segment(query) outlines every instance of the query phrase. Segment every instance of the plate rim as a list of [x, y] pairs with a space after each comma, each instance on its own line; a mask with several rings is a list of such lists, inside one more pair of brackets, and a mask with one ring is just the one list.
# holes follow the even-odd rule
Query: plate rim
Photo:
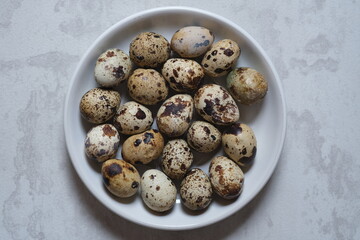
[[[99, 36], [95, 40], [87, 49], [79, 61], [70, 81], [65, 100], [64, 113], [64, 128], [66, 148], [72, 164], [81, 180], [86, 187], [98, 201], [111, 211], [123, 218], [136, 224], [156, 229], [167, 230], [189, 230], [204, 227], [219, 222], [225, 219], [239, 211], [255, 198], [265, 186], [271, 177], [279, 161], [284, 145], [287, 124], [286, 111], [286, 103], [282, 84], [274, 66], [268, 55], [255, 39], [246, 31], [241, 27], [232, 21], [215, 13], [205, 10], [197, 8], [181, 6], [167, 6], [148, 9], [128, 16], [109, 27]], [[284, 124], [281, 129], [280, 142], [275, 154], [275, 161], [270, 165], [269, 170], [266, 175], [259, 184], [259, 190], [251, 193], [249, 197], [245, 199], [243, 204], [239, 205], [234, 212], [229, 212], [218, 217], [198, 224], [193, 224], [177, 226], [162, 225], [136, 220], [133, 219], [125, 214], [119, 214], [116, 210], [111, 208], [90, 185], [85, 179], [85, 174], [74, 160], [74, 156], [70, 150], [70, 135], [69, 106], [71, 95], [71, 91], [75, 85], [75, 81], [80, 72], [81, 67], [95, 46], [105, 38], [110, 33], [119, 26], [141, 17], [147, 17], [153, 14], [157, 14], [170, 11], [188, 12], [206, 15], [219, 21], [227, 24], [242, 33], [245, 37], [249, 39], [265, 60], [264, 62], [266, 63], [273, 74], [280, 94], [282, 115], [281, 119]]]

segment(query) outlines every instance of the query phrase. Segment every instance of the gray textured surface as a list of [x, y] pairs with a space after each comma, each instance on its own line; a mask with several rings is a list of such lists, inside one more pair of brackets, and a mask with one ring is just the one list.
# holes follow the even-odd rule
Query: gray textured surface
[[[0, 119], [1, 181], [0, 194], [1, 214], [0, 233], [1, 239], [181, 239], [189, 238], [224, 239], [360, 239], [360, 147], [359, 77], [360, 41], [360, 5], [359, 1], [273, 1], [232, 1], [228, 3], [197, 1], [94, 1], [88, 0], [78, 1], [50, 0], [36, 5], [34, 1], [6, 0], [1, 2], [0, 15], [0, 48], [1, 110]], [[71, 77], [80, 58], [97, 36], [110, 26], [130, 14], [153, 7], [181, 4], [205, 9], [226, 17], [240, 25], [260, 43], [269, 55], [277, 69], [283, 84], [287, 100], [288, 128], [284, 149], [278, 166], [268, 184], [246, 208], [216, 225], [186, 232], [170, 232], [154, 230], [138, 226], [117, 216], [105, 208], [89, 193], [76, 174], [67, 155], [63, 131], [63, 114], [64, 100]]]

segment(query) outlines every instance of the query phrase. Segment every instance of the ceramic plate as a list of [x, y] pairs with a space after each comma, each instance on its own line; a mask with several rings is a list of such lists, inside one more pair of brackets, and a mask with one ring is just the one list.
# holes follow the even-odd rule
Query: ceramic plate
[[[138, 13], [120, 21], [108, 29], [95, 41], [82, 58], [71, 81], [65, 104], [65, 133], [67, 147], [74, 167], [85, 185], [100, 202], [117, 214], [129, 220], [142, 225], [159, 229], [178, 230], [192, 229], [215, 223], [240, 210], [262, 189], [272, 174], [278, 161], [284, 141], [286, 121], [284, 96], [278, 76], [271, 62], [263, 50], [255, 40], [238, 25], [220, 16], [202, 10], [182, 7], [166, 7], [153, 9]], [[249, 107], [239, 106], [241, 114], [240, 121], [247, 124], [253, 128], [258, 142], [258, 151], [253, 165], [245, 174], [245, 179], [243, 192], [237, 200], [227, 201], [216, 197], [208, 209], [200, 212], [190, 212], [181, 205], [179, 195], [173, 209], [165, 214], [157, 214], [150, 210], [143, 204], [140, 195], [127, 199], [118, 199], [110, 195], [103, 185], [100, 170], [100, 165], [87, 159], [84, 153], [84, 141], [86, 133], [92, 126], [82, 119], [79, 110], [79, 102], [84, 93], [97, 86], [93, 74], [94, 67], [98, 56], [107, 49], [117, 47], [128, 53], [130, 41], [140, 32], [149, 31], [161, 34], [170, 40], [175, 31], [188, 25], [196, 25], [205, 27], [211, 30], [215, 36], [215, 41], [226, 38], [234, 40], [238, 43], [242, 51], [236, 66], [245, 66], [255, 68], [265, 76], [269, 83], [269, 91], [263, 102]], [[206, 172], [211, 158], [216, 155], [223, 155], [222, 150], [209, 154], [196, 154], [193, 166], [201, 168]], [[122, 103], [127, 102], [129, 98], [126, 92], [126, 83], [118, 87], [122, 95]], [[223, 84], [225, 79], [217, 79], [217, 83]], [[121, 158], [120, 149], [116, 157]], [[157, 167], [156, 162], [149, 167]]]

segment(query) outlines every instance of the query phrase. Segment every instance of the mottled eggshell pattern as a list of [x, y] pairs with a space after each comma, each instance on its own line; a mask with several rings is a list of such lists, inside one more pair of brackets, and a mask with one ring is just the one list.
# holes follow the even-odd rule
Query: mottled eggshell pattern
[[219, 125], [228, 125], [237, 121], [240, 117], [240, 113], [237, 105], [235, 101], [230, 94], [226, 89], [219, 85], [213, 84], [208, 84], [201, 87], [196, 93], [194, 97], [195, 108], [200, 115], [206, 120], [214, 124]]
[[120, 95], [117, 91], [104, 89], [100, 88], [93, 88], [84, 94], [81, 99], [80, 104], [80, 111], [82, 116], [88, 121], [92, 123], [98, 124], [103, 123], [111, 119], [116, 113], [120, 105], [121, 99]]
[[175, 139], [169, 141], [165, 146], [162, 155], [161, 165], [162, 169], [166, 175], [173, 179], [182, 179], [185, 175], [189, 168], [190, 168], [193, 161], [193, 155], [186, 141], [182, 139]]
[[180, 195], [182, 202], [182, 204], [191, 210], [200, 210], [204, 209], [209, 206], [212, 200], [212, 192], [213, 194], [212, 188], [209, 177], [202, 170], [198, 168], [194, 168], [188, 173], [181, 183], [180, 188]]
[[198, 57], [204, 54], [211, 46], [214, 40], [214, 36], [212, 32], [204, 27], [196, 26], [187, 26], [176, 31], [171, 40], [171, 49], [182, 57], [187, 58], [193, 58]]
[[223, 156], [217, 156], [212, 159], [209, 168], [209, 175], [212, 186], [214, 191], [221, 197], [225, 199], [232, 199], [237, 197], [242, 193], [244, 179], [244, 175], [240, 167], [234, 162], [228, 158]]
[[168, 88], [166, 84], [166, 81], [160, 73], [153, 69], [140, 69], [135, 70], [128, 80], [128, 85], [129, 95], [136, 101], [146, 105], [153, 105], [165, 100], [168, 94]]
[[241, 67], [243, 68], [238, 68], [230, 72], [227, 78], [227, 87], [234, 98], [243, 104], [248, 105], [258, 102], [264, 98], [267, 92], [268, 88], [268, 83], [264, 76], [260, 73], [254, 69], [245, 67]]
[[87, 133], [85, 141], [85, 152], [87, 156], [91, 159], [97, 160], [98, 162], [102, 162], [111, 158], [115, 157], [119, 147], [120, 141], [120, 136], [118, 132], [114, 126], [110, 124], [102, 124], [104, 125], [95, 126]]
[[129, 56], [125, 53], [119, 49], [109, 49], [100, 55], [96, 62], [94, 73], [96, 82], [101, 86], [106, 87], [112, 87], [116, 86], [128, 78], [132, 69], [132, 64]]
[[257, 148], [257, 141], [254, 133], [252, 129], [248, 125], [241, 123], [235, 123], [229, 127], [223, 132], [222, 139], [222, 143], [224, 151], [227, 155], [241, 167], [245, 167], [251, 164], [256, 156]]
[[194, 122], [193, 122], [188, 131], [187, 136], [187, 141], [192, 148], [199, 152], [210, 152], [215, 150], [221, 143], [221, 132], [215, 127], [211, 124], [207, 122], [203, 121], [196, 121]]
[[119, 159], [112, 159], [105, 161], [102, 165], [101, 171], [102, 175], [103, 181], [107, 189], [113, 194], [118, 197], [123, 198], [129, 197], [135, 195], [140, 185], [140, 176], [136, 168], [131, 164]]
[[147, 68], [153, 68], [160, 67], [170, 56], [171, 51], [169, 42], [161, 35], [153, 32], [144, 32], [137, 35], [130, 45], [130, 58], [137, 66]]
[[232, 67], [238, 59], [241, 51], [238, 45], [235, 41], [228, 39], [223, 40], [219, 41], [213, 45], [211, 49], [205, 54], [201, 63], [205, 71], [205, 74], [211, 77], [218, 77], [226, 75], [227, 73], [231, 71]]
[[169, 84], [172, 89], [178, 92], [186, 92], [191, 93], [198, 89], [199, 85], [204, 77], [204, 71], [200, 64], [195, 61], [187, 59], [173, 58], [168, 60], [167, 60], [163, 66], [162, 70], [162, 74]]
[[132, 136], [125, 140], [122, 147], [122, 156], [124, 160], [132, 164], [147, 164], [161, 156], [164, 146], [164, 140], [161, 134], [158, 130], [152, 129], [142, 133]]
[[192, 119], [194, 108], [193, 100], [191, 96], [186, 94], [178, 94], [171, 97], [164, 102], [159, 109], [157, 115], [157, 125], [160, 131], [170, 137], [176, 137], [180, 136], [185, 133], [189, 126]]
[[166, 176], [163, 172], [155, 169], [152, 169], [145, 171], [141, 178], [141, 195], [144, 202], [149, 208], [157, 212], [164, 212], [169, 210], [175, 205], [177, 191], [175, 185], [170, 178]]
[[142, 105], [134, 101], [130, 101], [120, 106], [114, 118], [114, 125], [120, 133], [124, 134], [131, 135], [143, 132], [151, 128], [153, 121], [152, 113], [149, 109]]

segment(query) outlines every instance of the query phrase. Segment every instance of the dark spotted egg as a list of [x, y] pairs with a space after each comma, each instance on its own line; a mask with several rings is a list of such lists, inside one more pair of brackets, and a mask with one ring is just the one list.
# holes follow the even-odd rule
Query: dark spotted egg
[[122, 156], [124, 160], [132, 164], [147, 164], [161, 156], [164, 146], [164, 140], [161, 134], [158, 130], [152, 129], [142, 133], [131, 136], [127, 139], [125, 141], [122, 146]]
[[219, 85], [215, 84], [208, 84], [201, 87], [196, 93], [194, 97], [194, 102], [195, 108], [200, 115], [206, 120], [214, 124], [219, 125], [228, 125], [236, 122], [240, 118], [240, 113], [237, 105], [235, 101], [227, 90], [223, 87]]
[[120, 136], [117, 130], [113, 125], [109, 124], [105, 124], [94, 127], [87, 133], [85, 141], [85, 152], [87, 156], [91, 159], [97, 160], [98, 162], [102, 162], [111, 158], [115, 157], [119, 147], [120, 141]]
[[212, 186], [214, 191], [221, 197], [227, 199], [233, 199], [237, 197], [241, 194], [243, 187], [244, 179], [244, 175], [240, 167], [234, 162], [228, 158], [223, 156], [217, 156], [212, 159], [210, 163], [209, 170], [209, 175]]
[[157, 115], [156, 122], [157, 120], [157, 125], [160, 131], [166, 135], [170, 137], [176, 137], [180, 136], [185, 133], [189, 126], [193, 116], [194, 106], [193, 100], [191, 96], [187, 94], [178, 94], [171, 97], [164, 102], [159, 109]]
[[257, 141], [254, 133], [252, 129], [248, 125], [241, 123], [235, 123], [227, 128], [223, 133], [222, 138], [222, 144], [224, 152], [235, 162], [240, 166], [243, 167], [250, 165], [253, 161], [256, 155], [257, 149]]
[[193, 58], [198, 57], [204, 54], [211, 46], [214, 40], [214, 35], [210, 30], [203, 27], [197, 26], [187, 26], [176, 31], [171, 40], [171, 49], [182, 57], [187, 58]]
[[150, 129], [153, 122], [152, 112], [144, 106], [134, 101], [130, 101], [120, 106], [118, 111], [114, 118], [114, 125], [120, 133], [124, 134], [131, 135], [143, 132], [146, 130]]
[[117, 159], [109, 159], [102, 164], [101, 170], [103, 181], [106, 187], [111, 193], [120, 198], [124, 198], [132, 196], [136, 194], [140, 185], [140, 176], [136, 168], [132, 165], [123, 160]]
[[230, 72], [233, 66], [239, 58], [241, 50], [236, 42], [232, 40], [228, 39], [223, 40], [219, 41], [213, 45], [211, 49], [205, 54], [202, 60], [201, 64], [204, 68], [205, 74], [211, 77], [218, 77], [223, 76]]

